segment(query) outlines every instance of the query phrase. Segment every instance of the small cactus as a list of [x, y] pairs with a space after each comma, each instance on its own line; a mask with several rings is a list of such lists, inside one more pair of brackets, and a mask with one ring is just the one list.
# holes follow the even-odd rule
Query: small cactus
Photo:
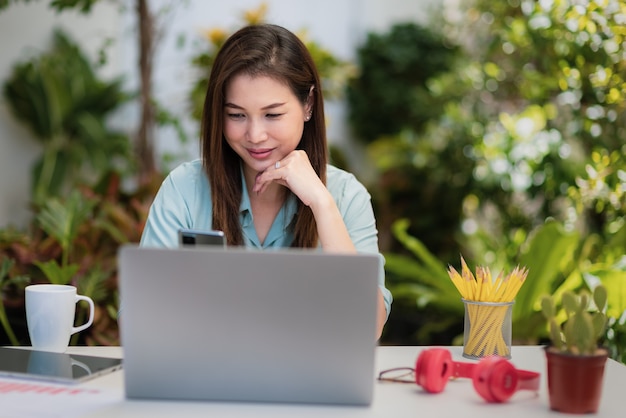
[[590, 308], [591, 294], [584, 289], [578, 295], [571, 291], [564, 292], [562, 296], [562, 306], [566, 313], [567, 319], [561, 327], [556, 320], [557, 311], [553, 298], [549, 296], [544, 296], [541, 301], [542, 313], [548, 322], [551, 340], [555, 348], [576, 355], [590, 355], [595, 353], [598, 346], [598, 341], [603, 335], [606, 328], [607, 319], [604, 313], [607, 302], [607, 292], [605, 286], [599, 285], [593, 290], [593, 300], [596, 307]]

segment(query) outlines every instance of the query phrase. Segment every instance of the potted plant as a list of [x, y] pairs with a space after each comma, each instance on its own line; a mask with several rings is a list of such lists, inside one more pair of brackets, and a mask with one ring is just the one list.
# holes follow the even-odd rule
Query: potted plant
[[550, 409], [566, 413], [597, 413], [601, 396], [605, 364], [608, 357], [608, 350], [598, 344], [604, 334], [607, 322], [604, 312], [607, 302], [607, 291], [603, 285], [595, 287], [592, 294], [586, 289], [577, 294], [572, 291], [565, 291], [562, 296], [562, 307], [567, 318], [561, 325], [557, 320], [558, 313], [553, 297], [544, 296], [541, 301], [542, 312], [548, 321], [551, 340], [552, 344], [546, 347], [547, 373]]

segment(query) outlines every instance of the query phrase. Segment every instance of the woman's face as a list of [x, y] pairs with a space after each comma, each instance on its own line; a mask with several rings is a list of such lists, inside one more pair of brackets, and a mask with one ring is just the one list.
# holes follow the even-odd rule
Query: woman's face
[[251, 175], [261, 172], [273, 165], [295, 149], [301, 140], [304, 127], [305, 116], [309, 110], [309, 105], [303, 105], [296, 97], [288, 86], [266, 76], [252, 76], [241, 74], [233, 78], [227, 86], [226, 91], [224, 114], [224, 134], [229, 145], [242, 159], [245, 165], [244, 170]]

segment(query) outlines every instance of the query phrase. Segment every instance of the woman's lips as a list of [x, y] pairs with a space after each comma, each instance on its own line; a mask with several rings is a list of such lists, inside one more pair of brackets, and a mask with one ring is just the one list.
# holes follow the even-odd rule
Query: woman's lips
[[251, 157], [255, 159], [261, 160], [265, 159], [270, 156], [273, 150], [274, 149], [248, 149], [248, 151]]

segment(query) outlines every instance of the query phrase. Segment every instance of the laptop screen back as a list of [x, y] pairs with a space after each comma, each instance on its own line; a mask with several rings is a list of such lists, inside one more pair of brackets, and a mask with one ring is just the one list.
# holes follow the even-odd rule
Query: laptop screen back
[[371, 402], [374, 379], [374, 356], [376, 344], [376, 308], [377, 276], [379, 259], [377, 255], [341, 255], [302, 250], [254, 251], [237, 248], [222, 249], [209, 247], [161, 249], [126, 246], [120, 250], [120, 294], [124, 307], [120, 322], [125, 367], [126, 393], [128, 398], [150, 398], [285, 402], [364, 405]]

